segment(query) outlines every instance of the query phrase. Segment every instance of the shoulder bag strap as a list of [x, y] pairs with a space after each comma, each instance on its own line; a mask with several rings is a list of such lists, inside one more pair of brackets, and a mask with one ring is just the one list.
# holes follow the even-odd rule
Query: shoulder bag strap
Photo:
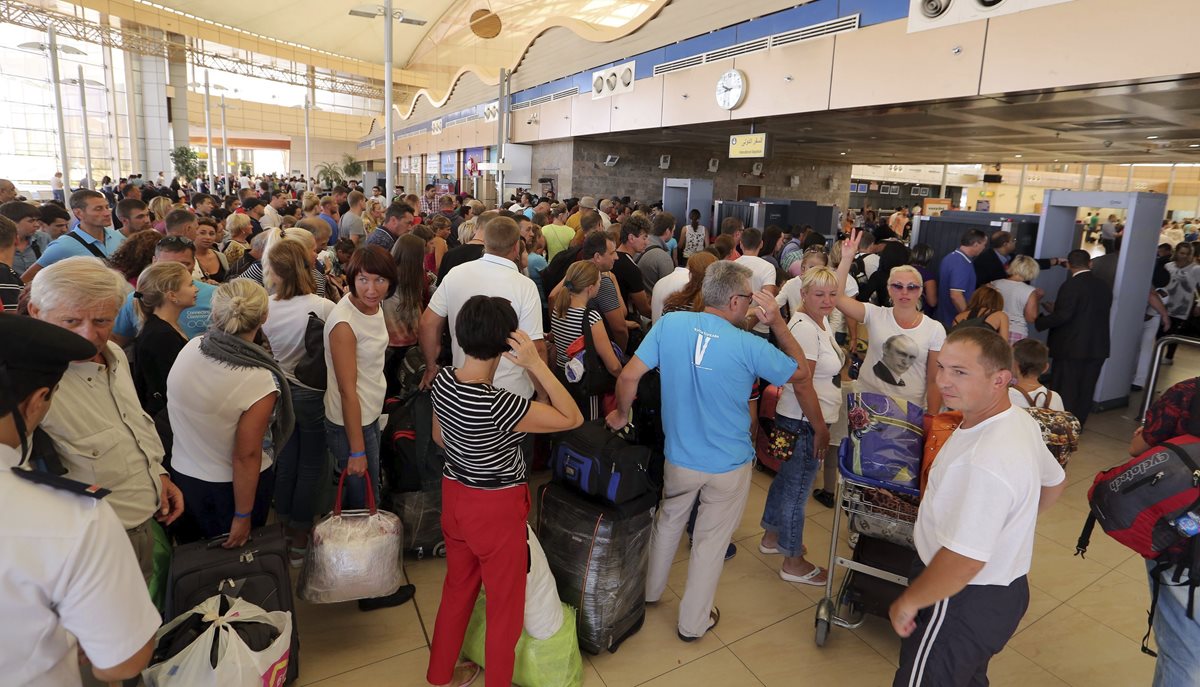
[[78, 242], [94, 256], [102, 260], [108, 260], [107, 256], [93, 244], [85, 240], [73, 231], [66, 235], [70, 237]]
[[1047, 388], [1043, 397], [1044, 399], [1043, 405], [1041, 407], [1045, 409], [1050, 409], [1052, 398], [1053, 400], [1053, 392]]

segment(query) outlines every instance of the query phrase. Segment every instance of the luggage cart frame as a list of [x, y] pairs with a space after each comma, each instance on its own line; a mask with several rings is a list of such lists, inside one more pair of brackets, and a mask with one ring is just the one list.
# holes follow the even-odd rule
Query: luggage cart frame
[[[854, 629], [864, 624], [866, 612], [861, 612], [856, 616], [842, 613], [844, 607], [849, 610], [846, 597], [854, 574], [865, 575], [903, 586], [909, 586], [907, 577], [837, 555], [841, 518], [844, 510], [848, 518], [865, 518], [894, 532], [905, 533], [910, 540], [916, 515], [867, 502], [865, 495], [872, 491], [886, 490], [896, 494], [917, 496], [918, 492], [913, 489], [881, 482], [855, 474], [846, 467], [846, 451], [839, 451], [839, 476], [831, 539], [825, 596], [818, 604], [815, 621], [815, 643], [823, 647], [833, 626]], [[839, 566], [848, 570], [835, 597], [833, 593], [835, 571]], [[859, 536], [852, 532], [851, 539]]]

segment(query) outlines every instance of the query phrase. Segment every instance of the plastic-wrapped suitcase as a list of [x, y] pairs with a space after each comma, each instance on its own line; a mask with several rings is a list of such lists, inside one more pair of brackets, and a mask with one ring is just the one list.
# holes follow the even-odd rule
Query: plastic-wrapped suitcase
[[286, 681], [291, 683], [299, 674], [299, 642], [298, 623], [295, 612], [285, 533], [281, 523], [255, 529], [246, 544], [238, 549], [222, 549], [223, 537], [179, 546], [175, 549], [169, 569], [165, 619], [169, 621], [217, 594], [244, 599], [267, 611], [292, 611], [292, 637]]
[[430, 489], [396, 494], [394, 498], [398, 506], [397, 511], [404, 529], [404, 540], [409, 550], [415, 553], [418, 559], [428, 556], [445, 557], [445, 542], [441, 524], [442, 502], [442, 494], [440, 485]]
[[659, 494], [651, 491], [643, 497], [615, 506], [594, 501], [563, 485], [551, 482], [539, 489], [538, 536], [557, 584], [560, 599], [577, 608], [578, 638], [582, 649], [594, 655], [604, 651], [615, 652], [622, 642], [642, 627], [645, 611], [645, 588], [651, 531]]
[[781, 391], [781, 387], [774, 385], [767, 385], [761, 394], [758, 407], [758, 429], [755, 441], [757, 464], [760, 469], [765, 468], [777, 473], [782, 463], [771, 455], [769, 448], [770, 433], [774, 426], [777, 406]]

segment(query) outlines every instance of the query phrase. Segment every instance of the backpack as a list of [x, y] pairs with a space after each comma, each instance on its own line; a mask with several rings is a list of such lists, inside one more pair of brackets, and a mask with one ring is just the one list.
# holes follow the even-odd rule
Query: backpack
[[1039, 407], [1032, 396], [1020, 389], [1016, 388], [1030, 406], [1024, 410], [1036, 420], [1041, 428], [1044, 443], [1060, 465], [1065, 467], [1078, 446], [1078, 438], [1081, 432], [1081, 425], [1074, 415], [1065, 411], [1056, 411], [1049, 408], [1054, 393], [1048, 389], [1043, 397], [1043, 404]]
[[963, 417], [961, 411], [948, 411], [932, 416], [925, 434], [919, 485], [920, 492], [923, 494], [926, 488], [931, 470], [938, 453], [961, 423]]
[[[1161, 574], [1174, 569], [1173, 585], [1185, 584], [1190, 588], [1187, 617], [1193, 619], [1196, 586], [1200, 586], [1200, 547], [1195, 536], [1176, 526], [1176, 521], [1189, 512], [1200, 515], [1200, 438], [1186, 434], [1148, 450], [1118, 466], [1098, 473], [1088, 494], [1090, 512], [1077, 543], [1076, 555], [1085, 555], [1095, 525], [1099, 523], [1107, 534], [1145, 558], [1156, 562], [1151, 571], [1152, 593], [1147, 632], [1142, 643], [1142, 651], [1152, 656], [1157, 655], [1147, 647], [1161, 584]], [[1183, 571], [1188, 571], [1188, 581], [1181, 582]]]
[[325, 322], [314, 312], [310, 311], [304, 335], [305, 350], [298, 361], [293, 373], [297, 381], [304, 385], [317, 390], [327, 390], [327, 366], [325, 358], [324, 330]]
[[[599, 356], [592, 336], [590, 315], [595, 311], [586, 307], [582, 322], [582, 333], [566, 347], [564, 354], [568, 359], [564, 375], [568, 388], [573, 388], [583, 398], [611, 393], [615, 390], [616, 379], [607, 369]], [[613, 348], [619, 359], [623, 357], [620, 348], [613, 342]]]

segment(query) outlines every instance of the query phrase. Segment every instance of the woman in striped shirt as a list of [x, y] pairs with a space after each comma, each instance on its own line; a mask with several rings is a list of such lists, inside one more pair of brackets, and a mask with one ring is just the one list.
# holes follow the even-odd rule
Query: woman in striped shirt
[[[527, 433], [552, 433], [576, 428], [584, 421], [572, 397], [545, 364], [527, 333], [518, 330], [518, 316], [507, 299], [475, 295], [466, 302], [456, 318], [455, 337], [467, 357], [461, 368], [443, 367], [432, 382], [434, 440], [445, 449], [442, 520], [446, 547], [447, 569], [432, 645], [427, 680], [434, 685], [463, 685], [472, 683], [480, 668], [470, 663], [455, 665], [481, 583], [487, 586], [486, 686], [511, 685], [515, 646], [522, 632], [528, 552], [525, 527], [531, 500], [526, 482], [526, 462], [520, 447]], [[491, 384], [502, 355], [526, 371], [549, 396], [549, 403], [530, 401]]]
[[[567, 356], [567, 349], [578, 339], [584, 335], [583, 324], [586, 313], [593, 344], [601, 362], [608, 373], [615, 379], [621, 373], [622, 363], [610, 342], [601, 314], [587, 307], [588, 302], [596, 297], [600, 287], [600, 273], [598, 267], [590, 261], [578, 261], [569, 267], [560, 290], [556, 295], [551, 316], [551, 328], [556, 351], [556, 371], [565, 379], [578, 381], [578, 374], [605, 374], [600, 370], [567, 370], [573, 360]], [[602, 418], [599, 395], [576, 398], [588, 421]]]

